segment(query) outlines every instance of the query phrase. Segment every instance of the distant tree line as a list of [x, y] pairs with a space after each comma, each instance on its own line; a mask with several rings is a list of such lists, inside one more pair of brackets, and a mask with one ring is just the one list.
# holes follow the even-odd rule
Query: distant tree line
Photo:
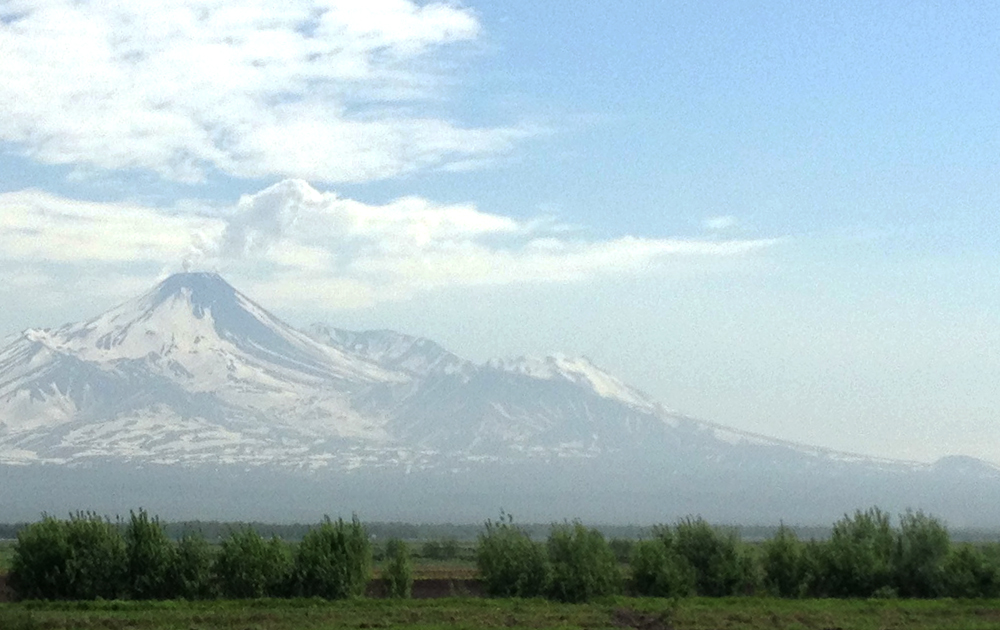
[[[178, 541], [193, 533], [197, 533], [210, 543], [217, 543], [226, 539], [234, 529], [252, 529], [265, 538], [277, 537], [288, 542], [299, 542], [316, 525], [307, 523], [282, 524], [257, 522], [201, 521], [176, 521], [172, 522], [161, 522], [161, 527], [169, 539]], [[380, 541], [399, 539], [407, 541], [446, 542], [475, 541], [482, 528], [481, 525], [460, 524], [415, 524], [395, 522], [366, 523], [366, 530], [373, 540]], [[14, 540], [22, 529], [28, 527], [31, 523], [0, 523], [0, 540]], [[622, 537], [629, 537], [643, 529], [636, 527], [611, 527], [615, 531], [622, 530]], [[530, 525], [533, 535], [544, 535], [548, 525]], [[113, 527], [124, 528], [127, 524], [127, 519], [112, 522]]]
[[22, 529], [27, 526], [27, 523], [0, 523], [0, 540], [8, 540], [16, 538], [18, 532]]
[[[499, 597], [545, 597], [575, 603], [618, 593], [664, 597], [768, 594], [781, 597], [1000, 597], [1000, 544], [954, 543], [946, 527], [931, 515], [909, 511], [893, 520], [886, 512], [873, 508], [845, 516], [834, 524], [827, 539], [804, 541], [794, 530], [782, 526], [763, 542], [746, 542], [734, 528], [717, 527], [698, 517], [652, 528], [645, 540], [609, 539], [600, 531], [577, 522], [551, 526], [544, 542], [506, 515], [482, 527], [473, 553], [480, 578], [488, 594]], [[328, 519], [305, 530], [294, 544], [275, 535], [267, 538], [251, 526], [234, 527], [214, 546], [200, 533], [187, 533], [172, 541], [163, 523], [141, 510], [116, 523], [91, 513], [78, 513], [64, 520], [48, 517], [19, 528], [11, 562], [10, 584], [21, 599], [130, 599], [304, 597], [336, 599], [362, 596], [372, 576], [373, 546], [371, 532], [355, 518], [350, 521]], [[408, 597], [414, 579], [409, 546], [397, 537], [378, 545], [386, 591], [392, 596]], [[463, 549], [454, 538], [425, 542], [419, 554], [430, 559], [456, 558]]]
[[[199, 533], [210, 543], [222, 542], [235, 529], [251, 528], [265, 538], [278, 537], [288, 542], [298, 542], [315, 525], [307, 523], [282, 524], [258, 522], [201, 521], [175, 521], [161, 523], [168, 538], [177, 541], [192, 533]], [[395, 538], [412, 542], [475, 542], [483, 530], [482, 524], [461, 524], [382, 522], [366, 522], [365, 527], [374, 541], [385, 541]], [[743, 541], [754, 542], [766, 541], [781, 531], [791, 531], [802, 540], [824, 540], [830, 537], [833, 529], [829, 526], [811, 526], [733, 525], [726, 527], [737, 532]], [[631, 541], [651, 538], [655, 534], [656, 526], [622, 525], [599, 525], [595, 527], [609, 540]], [[950, 530], [952, 542], [1000, 542], [1000, 529], [978, 529], [963, 528]], [[550, 532], [551, 524], [530, 523], [518, 526], [533, 539], [544, 542]], [[0, 540], [11, 540], [30, 523], [0, 523]], [[126, 520], [115, 521], [116, 526], [124, 527]]]

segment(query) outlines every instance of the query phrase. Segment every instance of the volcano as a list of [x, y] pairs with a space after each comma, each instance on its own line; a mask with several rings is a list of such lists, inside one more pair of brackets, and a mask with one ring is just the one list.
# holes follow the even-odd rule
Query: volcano
[[[820, 522], [873, 500], [887, 506], [939, 508], [966, 521], [997, 511], [1000, 473], [986, 462], [936, 465], [862, 457], [751, 434], [677, 414], [584, 358], [559, 356], [468, 362], [432, 341], [391, 331], [346, 331], [318, 323], [305, 331], [291, 327], [211, 272], [172, 275], [149, 292], [83, 323], [25, 331], [0, 350], [0, 472], [9, 480], [0, 490], [3, 504], [65, 511], [66, 505], [37, 505], [40, 495], [108, 503], [109, 496], [159, 497], [177, 512], [204, 516], [192, 508], [227, 497], [244, 511], [257, 504], [254, 493], [231, 494], [252, 477], [286, 512], [312, 509], [318, 496], [344, 492], [379, 512], [404, 519], [439, 505], [437, 518], [453, 518], [462, 510], [479, 510], [475, 518], [492, 515], [497, 507], [523, 504], [544, 518], [587, 516], [583, 510], [638, 519], [674, 510], [743, 518], [814, 516]], [[450, 498], [462, 496], [460, 509]]]

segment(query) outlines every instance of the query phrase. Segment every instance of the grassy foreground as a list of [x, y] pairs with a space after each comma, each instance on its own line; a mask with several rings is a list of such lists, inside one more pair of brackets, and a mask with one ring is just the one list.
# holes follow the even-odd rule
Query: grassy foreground
[[598, 603], [578, 605], [560, 604], [539, 600], [447, 599], [415, 601], [359, 600], [328, 603], [316, 600], [262, 600], [246, 602], [132, 602], [28, 603], [0, 605], [0, 627], [4, 630], [311, 630], [395, 628], [416, 629], [458, 628], [603, 629], [681, 630], [756, 629], [874, 630], [993, 629], [1000, 627], [1000, 601], [910, 600], [785, 600], [750, 598], [669, 600], [616, 598]]

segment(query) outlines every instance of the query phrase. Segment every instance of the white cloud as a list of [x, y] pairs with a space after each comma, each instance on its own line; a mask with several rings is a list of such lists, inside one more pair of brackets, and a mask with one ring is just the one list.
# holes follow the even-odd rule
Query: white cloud
[[713, 231], [725, 231], [734, 228], [738, 225], [738, 221], [736, 217], [729, 215], [725, 215], [723, 216], [716, 216], [707, 218], [703, 222], [703, 227], [708, 230]]
[[0, 139], [10, 142], [38, 161], [102, 169], [146, 169], [175, 180], [200, 181], [210, 167], [238, 177], [295, 176], [329, 182], [378, 180], [429, 167], [465, 167], [509, 151], [516, 141], [534, 132], [524, 127], [468, 128], [429, 112], [427, 105], [439, 105], [446, 82], [440, 58], [452, 44], [476, 42], [482, 29], [473, 12], [451, 3], [418, 4], [410, 0], [291, 0], [282, 3], [226, 0], [133, 1], [13, 0], [0, 4], [0, 49], [4, 80], [0, 82]]
[[34, 264], [63, 263], [160, 263], [180, 260], [185, 253], [194, 250], [193, 235], [210, 236], [221, 232], [222, 227], [216, 220], [190, 215], [171, 215], [159, 210], [123, 203], [101, 203], [70, 200], [48, 193], [32, 190], [0, 194], [0, 261]]
[[442, 205], [419, 197], [404, 197], [382, 205], [372, 205], [317, 190], [302, 180], [285, 180], [260, 192], [242, 197], [234, 207], [218, 211], [187, 202], [165, 211], [128, 204], [107, 204], [73, 201], [37, 191], [0, 194], [0, 261], [8, 266], [48, 264], [67, 269], [91, 269], [95, 263], [117, 271], [144, 263], [146, 270], [180, 269], [182, 260], [195, 267], [221, 270], [258, 294], [288, 303], [316, 301], [317, 296], [335, 296], [339, 307], [363, 306], [381, 301], [399, 300], [439, 288], [580, 282], [596, 278], [655, 273], [681, 260], [698, 262], [746, 256], [772, 245], [774, 240], [716, 240], [655, 239], [626, 236], [601, 240], [585, 239], [547, 220], [521, 220], [483, 212], [470, 204]]

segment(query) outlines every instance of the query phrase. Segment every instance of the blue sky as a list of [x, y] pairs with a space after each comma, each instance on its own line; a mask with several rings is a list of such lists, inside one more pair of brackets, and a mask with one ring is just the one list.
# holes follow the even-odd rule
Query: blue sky
[[282, 7], [216, 0], [132, 4], [0, 1], [0, 49], [6, 61], [0, 96], [0, 246], [0, 335], [85, 318], [147, 287], [184, 264], [214, 269], [294, 324], [322, 320], [349, 327], [386, 327], [427, 335], [468, 358], [561, 352], [584, 354], [680, 411], [735, 427], [844, 450], [926, 460], [958, 452], [1000, 461], [995, 439], [1000, 361], [998, 221], [1000, 134], [1000, 10], [992, 3], [711, 3], [471, 2], [464, 4], [298, 0]]

